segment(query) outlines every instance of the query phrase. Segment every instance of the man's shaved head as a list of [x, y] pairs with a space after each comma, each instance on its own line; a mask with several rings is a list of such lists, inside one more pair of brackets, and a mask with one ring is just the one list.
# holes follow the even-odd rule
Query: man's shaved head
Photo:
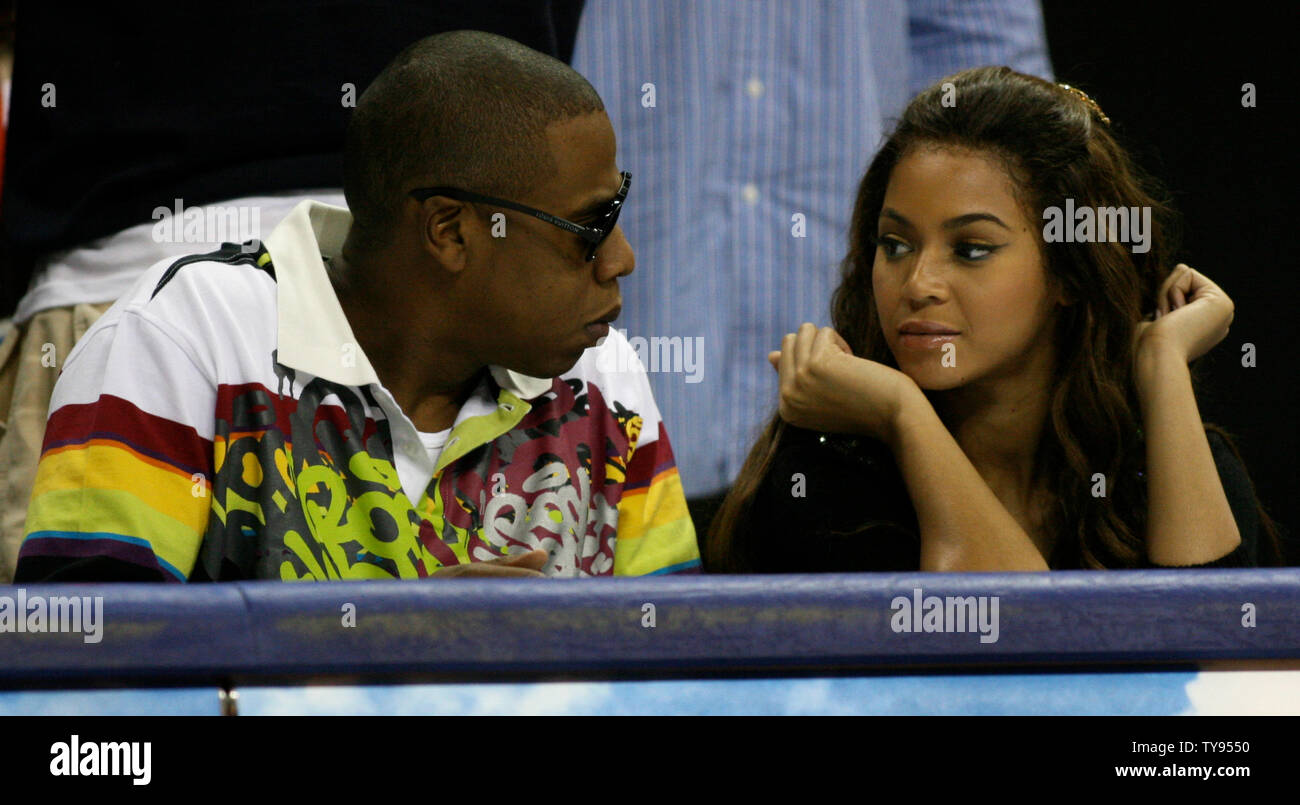
[[591, 83], [564, 63], [503, 37], [478, 31], [457, 31], [435, 35], [416, 42], [401, 52], [364, 91], [347, 127], [344, 192], [355, 221], [353, 233], [364, 247], [380, 246], [388, 241], [408, 190], [424, 186], [451, 186], [491, 195], [520, 198], [553, 176], [556, 169], [547, 147], [546, 128], [553, 123], [605, 110]]

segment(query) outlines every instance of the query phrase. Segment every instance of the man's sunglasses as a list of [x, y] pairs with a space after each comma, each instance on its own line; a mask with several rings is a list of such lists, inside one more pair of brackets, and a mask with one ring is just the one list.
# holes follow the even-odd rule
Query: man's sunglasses
[[597, 249], [614, 229], [623, 204], [629, 192], [631, 173], [624, 170], [621, 174], [621, 185], [615, 197], [598, 214], [598, 220], [591, 226], [580, 225], [537, 209], [513, 202], [451, 187], [440, 187], [420, 188], [411, 191], [410, 195], [420, 202], [434, 196], [441, 196], [457, 200], [503, 207], [533, 216], [548, 223], [579, 235], [589, 246], [585, 256], [587, 262], [594, 261]]

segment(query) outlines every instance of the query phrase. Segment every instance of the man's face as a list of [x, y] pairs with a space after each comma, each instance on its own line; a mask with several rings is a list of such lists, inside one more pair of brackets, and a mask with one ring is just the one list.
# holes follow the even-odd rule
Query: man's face
[[[568, 370], [610, 330], [606, 322], [622, 306], [617, 278], [634, 270], [635, 256], [620, 228], [616, 228], [598, 248], [594, 262], [584, 260], [590, 245], [575, 234], [528, 215], [500, 209], [505, 216], [505, 236], [491, 238], [488, 256], [478, 283], [484, 331], [476, 336], [487, 362], [536, 377], [554, 377]], [[557, 170], [554, 179], [526, 195], [510, 199], [579, 224], [593, 225], [621, 187], [621, 175], [616, 165], [614, 132], [605, 113], [595, 113], [552, 125], [548, 130], [548, 144]]]

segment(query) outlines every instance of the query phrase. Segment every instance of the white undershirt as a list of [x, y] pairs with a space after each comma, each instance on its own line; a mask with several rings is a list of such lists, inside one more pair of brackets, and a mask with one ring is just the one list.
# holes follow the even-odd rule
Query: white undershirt
[[388, 419], [392, 441], [394, 464], [403, 490], [412, 504], [417, 505], [431, 481], [442, 453], [447, 446], [455, 446], [457, 437], [451, 437], [452, 430], [464, 419], [491, 414], [498, 407], [488, 394], [488, 378], [485, 376], [458, 412], [453, 426], [435, 433], [420, 432], [399, 407], [389, 391], [381, 384], [372, 384], [375, 399]]
[[442, 452], [449, 439], [452, 427], [435, 433], [415, 432], [427, 456], [421, 456], [417, 450], [413, 455], [402, 449], [394, 449], [394, 464], [404, 491], [411, 502], [417, 505], [433, 477], [435, 468]]
[[436, 467], [441, 453], [450, 435], [452, 428], [450, 428], [434, 433], [416, 432], [419, 438], [428, 453], [431, 464]]

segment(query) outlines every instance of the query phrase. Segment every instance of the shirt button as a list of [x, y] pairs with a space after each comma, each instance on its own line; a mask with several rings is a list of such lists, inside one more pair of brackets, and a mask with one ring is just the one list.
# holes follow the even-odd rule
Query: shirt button
[[741, 195], [742, 199], [748, 204], [753, 205], [758, 202], [760, 193], [758, 187], [752, 183], [748, 183], [742, 188]]
[[760, 98], [765, 92], [765, 87], [762, 81], [757, 78], [750, 78], [746, 85], [746, 91], [751, 98]]

